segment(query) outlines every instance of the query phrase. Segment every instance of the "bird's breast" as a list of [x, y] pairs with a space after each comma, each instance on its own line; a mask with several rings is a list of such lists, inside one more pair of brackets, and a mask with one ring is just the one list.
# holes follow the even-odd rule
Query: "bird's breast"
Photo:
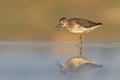
[[73, 26], [67, 26], [66, 29], [71, 32], [74, 33], [78, 34], [85, 33], [89, 32], [95, 29], [96, 28], [100, 27], [100, 25], [89, 28], [84, 27], [80, 25], [77, 25], [77, 24]]
[[88, 30], [86, 29], [88, 28], [85, 28], [79, 25], [76, 25], [72, 26], [66, 27], [68, 31], [72, 32], [73, 33], [82, 33]]

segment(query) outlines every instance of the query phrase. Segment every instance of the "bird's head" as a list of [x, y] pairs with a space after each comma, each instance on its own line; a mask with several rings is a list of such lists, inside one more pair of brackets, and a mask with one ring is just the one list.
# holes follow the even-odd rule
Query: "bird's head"
[[58, 31], [61, 27], [65, 27], [67, 24], [67, 20], [68, 22], [67, 18], [63, 17], [59, 19], [59, 22], [58, 25], [54, 28]]

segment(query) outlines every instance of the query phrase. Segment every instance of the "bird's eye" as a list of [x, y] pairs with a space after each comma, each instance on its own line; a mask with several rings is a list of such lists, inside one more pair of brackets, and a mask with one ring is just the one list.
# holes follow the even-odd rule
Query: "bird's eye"
[[65, 22], [63, 19], [62, 23]]

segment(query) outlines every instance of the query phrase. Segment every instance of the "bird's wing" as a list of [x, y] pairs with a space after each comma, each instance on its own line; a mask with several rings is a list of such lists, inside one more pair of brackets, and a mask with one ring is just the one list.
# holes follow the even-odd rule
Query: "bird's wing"
[[88, 28], [99, 25], [102, 23], [98, 23], [87, 20], [78, 18], [77, 19], [76, 23], [86, 28]]

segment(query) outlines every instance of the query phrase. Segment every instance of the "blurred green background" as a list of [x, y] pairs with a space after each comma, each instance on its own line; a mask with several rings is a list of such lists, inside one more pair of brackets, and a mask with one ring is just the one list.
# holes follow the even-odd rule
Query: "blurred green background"
[[85, 36], [84, 37], [85, 40], [88, 41], [108, 41], [106, 42], [113, 41], [120, 41], [120, 35], [119, 37], [120, 31], [120, 0], [0, 0], [0, 40], [3, 41], [69, 41], [78, 40], [78, 36], [71, 33], [64, 29], [62, 29], [58, 32], [53, 28], [57, 25], [59, 18], [64, 17], [70, 18], [75, 17], [85, 18], [86, 19], [98, 22], [102, 22], [104, 25], [101, 27], [91, 32]]

